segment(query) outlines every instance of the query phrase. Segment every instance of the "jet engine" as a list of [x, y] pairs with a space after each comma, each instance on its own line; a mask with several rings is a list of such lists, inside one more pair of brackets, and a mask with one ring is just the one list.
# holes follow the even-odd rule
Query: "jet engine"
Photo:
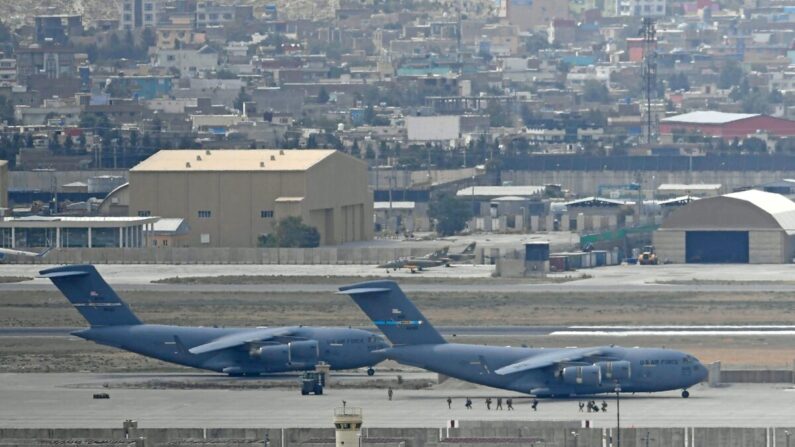
[[623, 360], [625, 361], [610, 361], [597, 363], [601, 370], [601, 375], [602, 379], [608, 382], [619, 382], [631, 379], [631, 362]]
[[251, 356], [260, 358], [267, 364], [287, 364], [289, 361], [289, 350], [288, 345], [282, 344], [277, 345], [268, 345], [255, 348], [251, 350]]
[[306, 340], [304, 341], [296, 341], [288, 343], [288, 353], [289, 355], [288, 362], [293, 365], [301, 364], [309, 366], [314, 365], [318, 362], [319, 354], [319, 348], [317, 340]]
[[572, 366], [563, 368], [561, 375], [564, 383], [572, 385], [599, 386], [601, 383], [601, 370], [599, 366], [595, 365], [589, 365], [587, 366]]

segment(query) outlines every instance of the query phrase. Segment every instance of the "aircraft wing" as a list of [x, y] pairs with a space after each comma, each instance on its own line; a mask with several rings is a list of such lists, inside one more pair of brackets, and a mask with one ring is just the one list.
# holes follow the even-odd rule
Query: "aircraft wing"
[[589, 348], [567, 349], [554, 349], [547, 353], [536, 355], [515, 363], [496, 369], [495, 373], [499, 375], [505, 375], [547, 367], [562, 363], [568, 363], [585, 361], [591, 358], [605, 355], [606, 353], [604, 349], [597, 347]]
[[285, 328], [273, 328], [269, 329], [257, 329], [247, 330], [220, 337], [212, 341], [189, 349], [190, 354], [201, 354], [245, 345], [250, 343], [274, 341], [282, 337], [288, 337], [292, 335], [292, 330]]
[[13, 255], [18, 256], [39, 257], [43, 257], [53, 249], [49, 247], [41, 252], [33, 252], [22, 250], [10, 249], [4, 248], [0, 248], [0, 255]]

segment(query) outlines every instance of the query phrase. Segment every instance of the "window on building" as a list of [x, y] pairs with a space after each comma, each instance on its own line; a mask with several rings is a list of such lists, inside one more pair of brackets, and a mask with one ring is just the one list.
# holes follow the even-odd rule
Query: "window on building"
[[168, 240], [164, 239], [162, 242], [163, 247], [164, 246], [168, 246]]
[[157, 241], [158, 240], [154, 239], [152, 241], [152, 246], [157, 246]]
[[261, 218], [273, 218], [274, 214], [275, 213], [271, 210], [261, 210]]
[[200, 21], [206, 20], [206, 15], [204, 14], [198, 14], [198, 20], [202, 20]]
[[129, 3], [125, 3], [124, 6], [123, 10], [126, 11], [131, 11], [132, 9], [132, 5]]
[[148, 217], [151, 215], [151, 211], [149, 210], [139, 210], [138, 212], [138, 216], [141, 217]]
[[153, 21], [153, 17], [152, 14], [145, 14], [144, 18], [145, 22], [151, 22]]
[[153, 9], [153, 4], [151, 3], [146, 3], [144, 6], [144, 10], [147, 11], [152, 11]]
[[124, 21], [127, 22], [131, 22], [132, 20], [132, 15], [128, 13], [125, 13], [124, 16]]
[[198, 213], [198, 217], [201, 218], [211, 218], [211, 211], [209, 210], [199, 210]]
[[200, 236], [200, 242], [203, 244], [209, 244], [210, 242], [210, 234], [206, 233], [202, 233]]

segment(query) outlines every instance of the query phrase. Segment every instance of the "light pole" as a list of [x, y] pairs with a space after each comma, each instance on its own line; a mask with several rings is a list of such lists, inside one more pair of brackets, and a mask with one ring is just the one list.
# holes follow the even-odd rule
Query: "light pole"
[[617, 385], [615, 389], [616, 397], [616, 404], [617, 426], [617, 434], [616, 438], [617, 440], [617, 447], [620, 447], [620, 397], [621, 387]]
[[790, 440], [791, 434], [789, 430], [785, 430], [784, 432], [786, 439], [786, 447], [790, 447]]
[[578, 447], [578, 439], [579, 433], [572, 431], [571, 434], [573, 436], [574, 440], [575, 447]]
[[650, 432], [648, 431], [646, 431], [646, 433], [644, 437], [640, 439], [643, 440], [645, 443], [645, 447], [649, 447], [649, 442], [656, 439], [652, 438], [650, 438]]

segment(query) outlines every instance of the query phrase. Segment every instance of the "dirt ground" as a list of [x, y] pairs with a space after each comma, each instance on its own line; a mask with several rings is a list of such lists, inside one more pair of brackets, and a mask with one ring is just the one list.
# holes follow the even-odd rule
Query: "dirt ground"
[[[616, 294], [501, 294], [485, 296], [481, 294], [417, 294], [412, 298], [432, 323], [439, 325], [634, 325], [795, 324], [795, 297], [782, 293], [735, 294], [731, 293], [685, 293], [648, 294], [627, 292]], [[281, 293], [239, 293], [232, 296], [219, 293], [126, 293], [124, 298], [143, 321], [150, 323], [189, 325], [256, 326], [301, 324], [370, 326], [370, 322], [348, 297], [326, 293], [305, 294]], [[520, 346], [584, 346], [604, 344], [617, 344], [625, 346], [662, 346], [685, 350], [708, 362], [719, 360], [727, 367], [791, 367], [795, 354], [795, 337], [784, 336], [732, 337], [591, 337], [575, 336], [475, 337], [455, 337], [458, 342]], [[69, 337], [0, 337], [0, 372], [21, 371], [177, 371], [183, 368]], [[58, 292], [32, 292], [28, 293], [0, 293], [0, 327], [83, 327], [86, 323]]]

